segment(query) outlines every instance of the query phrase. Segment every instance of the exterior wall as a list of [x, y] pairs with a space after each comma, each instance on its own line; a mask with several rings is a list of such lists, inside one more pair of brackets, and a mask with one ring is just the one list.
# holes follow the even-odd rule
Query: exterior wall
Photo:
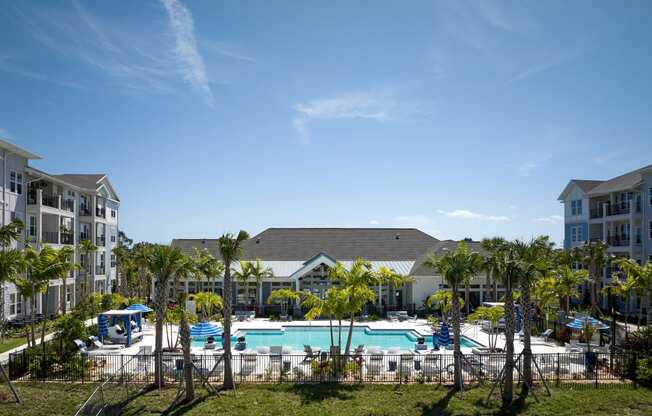
[[[589, 229], [588, 225], [589, 215], [589, 200], [587, 194], [581, 190], [578, 186], [573, 185], [572, 189], [568, 194], [563, 202], [564, 206], [565, 219], [564, 230], [564, 248], [569, 249], [575, 246], [583, 244], [583, 241], [587, 240], [589, 235]], [[578, 242], [571, 242], [571, 227], [580, 225], [582, 228], [582, 241]], [[582, 215], [572, 215], [572, 201], [574, 200], [582, 200]]]
[[650, 256], [652, 256], [652, 239], [650, 235], [650, 221], [652, 221], [652, 196], [650, 194], [652, 187], [652, 173], [643, 176], [642, 192], [642, 239], [641, 244], [642, 254], [642, 263], [644, 264], [648, 261], [652, 261]]

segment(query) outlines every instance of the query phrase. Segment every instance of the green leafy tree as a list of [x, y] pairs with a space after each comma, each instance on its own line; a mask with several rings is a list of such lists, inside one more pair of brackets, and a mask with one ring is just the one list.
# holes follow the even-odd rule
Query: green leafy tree
[[479, 306], [469, 317], [470, 320], [479, 320], [488, 321], [490, 325], [489, 332], [489, 347], [491, 351], [495, 351], [498, 337], [498, 324], [500, 320], [504, 315], [504, 308], [500, 306], [495, 306], [491, 307]]
[[81, 240], [78, 246], [80, 253], [84, 254], [85, 261], [81, 266], [84, 271], [85, 275], [82, 293], [82, 296], [87, 296], [94, 291], [94, 282], [93, 277], [94, 275], [92, 271], [93, 265], [93, 260], [94, 256], [98, 249], [98, 247], [89, 240]]
[[223, 275], [224, 271], [224, 263], [218, 260], [209, 253], [207, 249], [199, 250], [195, 247], [193, 256], [195, 263], [196, 274], [195, 275], [198, 280], [206, 279], [209, 287], [208, 291], [213, 292], [214, 288], [213, 280]]
[[25, 265], [23, 253], [20, 249], [11, 248], [12, 244], [19, 239], [23, 229], [23, 224], [19, 221], [15, 221], [0, 228], [0, 340], [4, 337], [5, 323], [5, 312], [4, 289], [5, 283], [15, 281], [25, 270]]
[[287, 314], [288, 306], [291, 301], [296, 301], [300, 300], [300, 294], [291, 289], [278, 289], [272, 291], [269, 296], [267, 302], [271, 304], [277, 303], [281, 305], [281, 309], [283, 314]]
[[232, 266], [243, 256], [243, 243], [249, 238], [249, 234], [245, 231], [241, 230], [236, 237], [230, 233], [223, 234], [218, 240], [218, 246], [225, 266], [223, 284], [223, 295], [224, 307], [223, 312], [224, 318], [223, 322], [224, 330], [224, 347], [225, 351], [224, 356], [224, 389], [232, 389], [235, 387], [231, 365], [231, 324], [232, 302]]
[[588, 271], [588, 286], [592, 311], [595, 314], [599, 316], [602, 313], [598, 303], [598, 294], [602, 288], [600, 288], [602, 272], [608, 260], [607, 251], [608, 247], [606, 243], [602, 241], [594, 241], [578, 247], [578, 253], [582, 263]]
[[215, 293], [211, 292], [200, 292], [193, 295], [189, 298], [195, 302], [196, 309], [201, 319], [210, 319], [214, 317], [223, 309], [224, 305], [222, 297]]
[[[452, 310], [452, 303], [453, 295], [451, 291], [441, 289], [437, 291], [428, 297], [426, 301], [426, 305], [431, 308], [439, 312], [444, 322], [449, 322], [449, 317]], [[463, 299], [459, 299], [460, 308], [464, 307], [464, 303], [465, 303]]]
[[482, 257], [477, 252], [470, 252], [465, 242], [460, 242], [456, 249], [441, 256], [438, 256], [434, 253], [430, 253], [424, 263], [425, 266], [431, 268], [446, 281], [451, 289], [452, 295], [452, 322], [454, 337], [454, 371], [455, 389], [461, 388], [462, 383], [461, 362], [462, 358], [460, 346], [460, 334], [461, 330], [460, 325], [460, 308], [459, 289], [465, 285], [468, 281], [482, 269], [483, 265]]

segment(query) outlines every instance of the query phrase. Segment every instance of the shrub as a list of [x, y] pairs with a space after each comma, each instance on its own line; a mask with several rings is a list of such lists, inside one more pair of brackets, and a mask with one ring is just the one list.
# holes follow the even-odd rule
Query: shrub
[[62, 357], [69, 357], [77, 353], [77, 347], [73, 341], [77, 339], [83, 340], [89, 337], [89, 332], [83, 321], [76, 315], [71, 314], [60, 317], [55, 323], [54, 328], [57, 332], [56, 338], [59, 342], [62, 348]]

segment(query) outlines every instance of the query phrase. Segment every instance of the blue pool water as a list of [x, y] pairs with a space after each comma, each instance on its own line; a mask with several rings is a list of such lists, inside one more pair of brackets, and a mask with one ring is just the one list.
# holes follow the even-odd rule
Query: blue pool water
[[[281, 330], [258, 329], [238, 331], [233, 337], [234, 342], [238, 336], [245, 336], [247, 348], [254, 349], [263, 346], [288, 346], [297, 351], [302, 351], [305, 343], [314, 347], [319, 347], [323, 350], [328, 350], [330, 345], [330, 331], [328, 327], [285, 327]], [[398, 347], [402, 350], [413, 350], [418, 335], [414, 331], [408, 330], [372, 330], [367, 327], [354, 327], [351, 345], [353, 349], [360, 344], [367, 346], [378, 346], [382, 349], [387, 349], [391, 347]], [[468, 338], [462, 337], [461, 346], [470, 348], [479, 345]], [[346, 338], [348, 334], [348, 327], [342, 329], [342, 345], [346, 345]], [[193, 347], [203, 347], [204, 339], [193, 339]], [[337, 345], [337, 327], [333, 327], [333, 333]], [[432, 345], [432, 336], [426, 338], [427, 345]]]

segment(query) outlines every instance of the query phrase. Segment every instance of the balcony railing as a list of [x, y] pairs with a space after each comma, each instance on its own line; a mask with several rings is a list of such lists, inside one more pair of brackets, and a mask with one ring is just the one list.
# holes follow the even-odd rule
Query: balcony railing
[[72, 212], [74, 212], [74, 200], [65, 199], [63, 200], [62, 201], [62, 209], [65, 210]]
[[105, 246], [106, 239], [105, 236], [97, 236], [96, 239], [96, 245], [99, 246]]
[[60, 243], [63, 244], [71, 245], [74, 244], [74, 236], [72, 232], [62, 232], [60, 236]]
[[37, 195], [36, 191], [29, 191], [27, 195], [27, 201], [29, 205], [36, 205], [37, 201]]
[[86, 205], [80, 205], [79, 210], [80, 216], [92, 216], [90, 208]]
[[42, 196], [42, 204], [53, 208], [59, 208], [59, 196], [50, 194], [43, 193]]
[[621, 236], [618, 235], [614, 236], [608, 236], [607, 238], [607, 242], [609, 246], [617, 247], [628, 246], [630, 245], [630, 237], [627, 235], [623, 235]]
[[602, 218], [603, 216], [603, 211], [602, 207], [597, 207], [599, 208], [594, 208], [590, 210], [590, 217], [591, 219]]
[[96, 216], [102, 218], [106, 218], [106, 208], [102, 207], [96, 207]]
[[91, 238], [90, 233], [87, 233], [81, 232], [79, 236], [80, 241], [91, 240]]
[[99, 275], [104, 275], [106, 273], [105, 266], [103, 265], [97, 265], [95, 271], [97, 272], [94, 274]]
[[43, 242], [51, 244], [58, 244], [59, 242], [59, 236], [57, 232], [46, 231], [42, 231], [42, 238]]

